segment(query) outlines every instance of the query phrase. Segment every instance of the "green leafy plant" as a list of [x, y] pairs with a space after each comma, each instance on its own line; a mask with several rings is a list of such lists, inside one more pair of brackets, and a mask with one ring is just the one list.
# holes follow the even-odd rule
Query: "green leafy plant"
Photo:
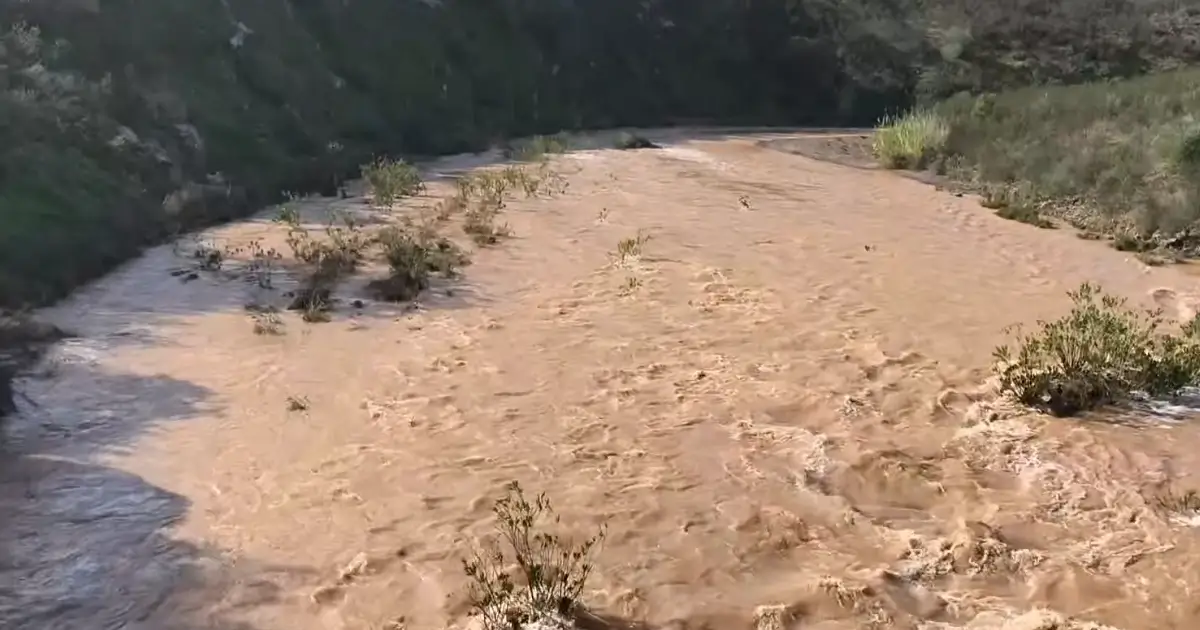
[[425, 185], [417, 168], [402, 160], [392, 160], [388, 158], [380, 158], [361, 167], [362, 174], [372, 193], [375, 205], [389, 207], [397, 200], [404, 197], [416, 196], [425, 190]]
[[[464, 571], [470, 580], [469, 597], [475, 612], [481, 616], [487, 630], [518, 629], [531, 622], [549, 617], [567, 617], [577, 610], [579, 599], [593, 570], [593, 554], [604, 537], [604, 528], [579, 544], [572, 544], [551, 533], [539, 529], [547, 523], [557, 524], [559, 520], [545, 494], [540, 494], [531, 501], [525, 495], [520, 485], [514, 481], [507, 488], [506, 495], [497, 501], [493, 510], [497, 520], [497, 532], [502, 543], [477, 552], [463, 563]], [[508, 568], [514, 562], [519, 576], [510, 575]]]
[[[1104, 294], [1097, 285], [1086, 283], [1068, 294], [1075, 306], [1060, 320], [1039, 323], [1035, 333], [1025, 334], [1016, 328], [1015, 352], [1006, 344], [995, 349], [996, 368], [1002, 390], [1011, 394], [1023, 403], [1063, 417], [1126, 399], [1135, 392], [1157, 395], [1172, 394], [1200, 380], [1200, 345], [1191, 335], [1175, 336], [1161, 331], [1162, 319], [1159, 311], [1141, 312], [1128, 307], [1125, 300]], [[1200, 328], [1194, 321], [1188, 330]]]

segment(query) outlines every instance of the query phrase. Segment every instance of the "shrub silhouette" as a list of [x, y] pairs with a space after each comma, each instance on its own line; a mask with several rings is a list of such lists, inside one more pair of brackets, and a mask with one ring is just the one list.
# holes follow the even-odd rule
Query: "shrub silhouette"
[[[476, 553], [463, 561], [464, 571], [470, 580], [469, 595], [474, 611], [481, 616], [487, 630], [518, 629], [528, 623], [549, 618], [567, 618], [577, 610], [580, 596], [593, 569], [592, 556], [604, 536], [604, 529], [575, 546], [555, 534], [539, 530], [547, 521], [557, 524], [559, 520], [545, 494], [540, 494], [530, 502], [520, 485], [514, 481], [507, 488], [506, 495], [494, 505], [498, 533], [507, 550], [497, 546]], [[514, 561], [519, 574], [516, 579], [505, 570]]]

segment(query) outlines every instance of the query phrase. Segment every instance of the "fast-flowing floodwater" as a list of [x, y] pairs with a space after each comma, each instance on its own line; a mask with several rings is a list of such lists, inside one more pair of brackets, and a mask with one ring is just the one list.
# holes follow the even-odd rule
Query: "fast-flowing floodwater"
[[[504, 212], [514, 237], [475, 253], [462, 281], [436, 286], [413, 310], [372, 302], [350, 306], [375, 268], [343, 287], [345, 302], [329, 323], [308, 324], [285, 312], [281, 335], [257, 335], [245, 303], [277, 300], [290, 281], [280, 270], [268, 291], [233, 273], [171, 274], [191, 263], [188, 244], [156, 249], [44, 314], [78, 336], [61, 344], [22, 387], [31, 404], [9, 423], [0, 470], [0, 627], [7, 629], [265, 630], [440, 629], [469, 623], [460, 560], [491, 527], [490, 504], [512, 478], [554, 500], [566, 533], [584, 535], [604, 523], [609, 531], [584, 600], [613, 624], [634, 621], [656, 628], [744, 628], [763, 605], [796, 628], [1082, 629], [1088, 621], [1126, 630], [1200, 628], [1200, 549], [1193, 524], [1169, 500], [1200, 487], [1200, 433], [1187, 408], [1064, 421], [1019, 413], [996, 402], [987, 387], [991, 352], [1006, 326], [1066, 312], [1066, 292], [1087, 279], [1146, 305], [1190, 314], [1200, 284], [1175, 268], [1150, 268], [1101, 244], [996, 218], [977, 203], [892, 174], [825, 163], [761, 146], [755, 136], [707, 137], [643, 151], [585, 151], [552, 162], [569, 186], [553, 198], [512, 201]], [[282, 244], [282, 227], [262, 217], [213, 230], [199, 238], [218, 245]], [[315, 221], [330, 210], [370, 215], [361, 197], [296, 202]], [[650, 236], [639, 258], [614, 266], [616, 244], [641, 232]], [[431, 205], [453, 187], [439, 181], [397, 215]]]

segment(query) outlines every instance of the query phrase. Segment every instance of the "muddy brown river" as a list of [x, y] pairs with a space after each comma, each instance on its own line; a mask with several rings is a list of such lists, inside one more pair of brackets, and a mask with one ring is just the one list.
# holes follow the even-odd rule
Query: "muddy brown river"
[[[0, 628], [35, 630], [431, 630], [472, 625], [460, 560], [493, 527], [489, 507], [510, 479], [548, 494], [561, 514], [563, 533], [585, 535], [604, 522], [609, 531], [584, 600], [611, 628], [746, 629], [774, 605], [782, 627], [828, 630], [891, 628], [930, 630], [1200, 629], [1198, 518], [1163, 507], [1164, 499], [1200, 489], [1200, 426], [1187, 402], [1071, 420], [1050, 419], [1009, 407], [988, 388], [990, 353], [1010, 324], [1057, 316], [1069, 307], [1065, 294], [1085, 280], [1179, 318], [1194, 313], [1200, 282], [1177, 267], [1152, 268], [1098, 243], [997, 218], [975, 202], [896, 175], [822, 162], [761, 146], [762, 135], [665, 136], [665, 149], [581, 151], [552, 161], [569, 186], [557, 197], [512, 201], [504, 212], [514, 237], [475, 253], [462, 281], [435, 286], [413, 310], [371, 301], [338, 309], [329, 323], [308, 324], [285, 312], [282, 335], [256, 335], [245, 303], [273, 299], [292, 282], [281, 269], [266, 290], [233, 273], [170, 274], [189, 263], [186, 244], [158, 248], [43, 314], [78, 337], [60, 343], [21, 386], [28, 400], [8, 424], [0, 470]], [[197, 237], [221, 245], [283, 242], [269, 213]], [[372, 216], [361, 196], [293, 203], [313, 222], [332, 210]], [[651, 235], [639, 259], [611, 264], [617, 242], [640, 232]], [[451, 193], [452, 183], [438, 180], [425, 196], [376, 219], [389, 221]], [[340, 289], [345, 301], [361, 297], [370, 267]], [[474, 163], [448, 159], [434, 173]]]

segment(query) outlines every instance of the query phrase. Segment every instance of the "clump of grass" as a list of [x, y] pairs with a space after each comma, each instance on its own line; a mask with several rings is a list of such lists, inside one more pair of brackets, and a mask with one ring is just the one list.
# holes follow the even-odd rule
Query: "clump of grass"
[[994, 352], [1001, 389], [1026, 404], [1063, 417], [1124, 400], [1135, 392], [1157, 395], [1172, 394], [1200, 380], [1200, 345], [1194, 337], [1171, 335], [1161, 331], [1162, 319], [1159, 311], [1139, 311], [1129, 308], [1124, 300], [1105, 294], [1095, 285], [1087, 283], [1068, 294], [1075, 306], [1060, 320], [1039, 323], [1036, 331], [1029, 335], [1016, 328], [1015, 352], [1004, 344]]
[[885, 118], [877, 127], [872, 143], [873, 154], [884, 168], [895, 169], [921, 169], [928, 165], [931, 160], [945, 149], [951, 128], [940, 115], [930, 110], [917, 110], [901, 116]]
[[425, 186], [417, 167], [402, 160], [394, 160], [387, 158], [380, 158], [361, 167], [361, 172], [371, 191], [375, 205], [389, 207], [397, 200], [404, 197], [416, 196], [425, 190]]
[[[522, 628], [531, 623], [551, 619], [569, 619], [580, 607], [579, 599], [593, 570], [593, 555], [604, 536], [604, 529], [578, 544], [573, 544], [541, 528], [548, 523], [555, 524], [560, 521], [544, 493], [529, 501], [518, 482], [511, 482], [505, 496], [496, 502], [494, 509], [499, 537], [502, 543], [477, 552], [463, 563], [464, 572], [470, 580], [469, 595], [474, 612], [482, 618], [486, 630], [508, 630]], [[515, 564], [516, 576], [508, 568]]]
[[645, 244], [651, 240], [651, 235], [645, 233], [640, 230], [635, 236], [623, 239], [617, 243], [614, 257], [618, 264], [622, 264], [631, 259], [640, 257], [643, 252]]

